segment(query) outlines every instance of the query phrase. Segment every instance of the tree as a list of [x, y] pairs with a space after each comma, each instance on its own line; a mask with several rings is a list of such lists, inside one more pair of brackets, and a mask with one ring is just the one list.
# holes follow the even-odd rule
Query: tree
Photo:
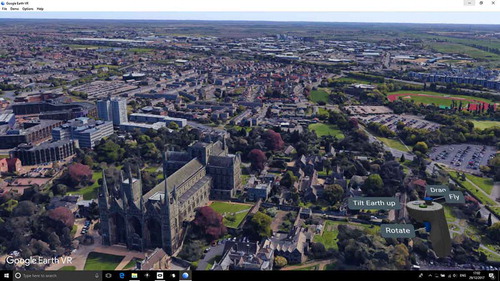
[[64, 207], [59, 207], [50, 210], [47, 212], [47, 216], [54, 221], [63, 223], [63, 224], [69, 228], [72, 228], [74, 224], [75, 220], [75, 218], [72, 212], [68, 208]]
[[68, 171], [68, 175], [70, 180], [73, 184], [77, 185], [81, 183], [85, 185], [87, 183], [92, 179], [93, 172], [89, 166], [78, 163], [74, 163], [69, 166]]
[[252, 169], [260, 171], [264, 169], [264, 166], [267, 159], [263, 151], [259, 149], [254, 149], [250, 151], [248, 157], [250, 160]]
[[287, 259], [284, 257], [280, 256], [276, 256], [274, 260], [274, 266], [278, 268], [281, 268], [287, 265], [288, 263]]
[[400, 158], [400, 162], [403, 163], [406, 161], [405, 156], [403, 153]]
[[487, 232], [486, 233], [487, 235], [491, 240], [492, 241], [498, 245], [500, 245], [500, 222], [498, 222], [487, 228]]
[[323, 198], [330, 204], [335, 204], [342, 199], [342, 198], [344, 194], [344, 189], [338, 184], [333, 184], [331, 185], [326, 185], [324, 188]]
[[57, 194], [62, 195], [66, 194], [68, 187], [66, 185], [62, 184], [58, 184], [53, 187], [53, 190], [56, 195]]
[[266, 143], [267, 147], [271, 150], [279, 150], [283, 149], [284, 145], [284, 142], [282, 138], [280, 133], [278, 133], [273, 130], [267, 130], [265, 134], [264, 135], [265, 140], [266, 138]]
[[205, 207], [197, 208], [195, 218], [193, 223], [200, 231], [202, 233], [210, 240], [215, 240], [221, 237], [227, 233], [227, 229], [223, 223], [223, 217], [212, 208], [208, 206]]
[[379, 192], [382, 191], [384, 183], [383, 183], [382, 179], [379, 174], [370, 174], [364, 183], [362, 189], [366, 195], [370, 196], [374, 196], [378, 195]]
[[261, 212], [258, 212], [251, 218], [248, 229], [252, 232], [253, 236], [257, 238], [259, 238], [255, 240], [259, 240], [262, 238], [266, 238], [271, 236], [272, 234], [271, 226], [272, 218], [269, 216]]
[[428, 146], [425, 142], [421, 141], [422, 142], [418, 142], [414, 145], [413, 150], [415, 152], [421, 152], [422, 154], [426, 154], [428, 150]]
[[125, 153], [125, 149], [123, 148], [118, 144], [109, 139], [103, 143], [99, 144], [96, 148], [96, 152], [98, 157], [98, 161], [101, 162], [114, 163], [122, 160]]
[[287, 187], [287, 188], [291, 188], [295, 183], [297, 181], [297, 177], [294, 175], [292, 171], [287, 171], [283, 177], [280, 182], [281, 185]]
[[26, 216], [30, 217], [34, 215], [38, 210], [38, 208], [33, 202], [26, 200], [22, 201], [21, 200], [13, 210], [11, 216], [13, 217], [22, 216]]

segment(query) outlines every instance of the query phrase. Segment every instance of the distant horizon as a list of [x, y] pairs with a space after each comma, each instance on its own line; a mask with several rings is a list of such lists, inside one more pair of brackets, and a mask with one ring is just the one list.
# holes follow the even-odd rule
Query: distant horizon
[[24, 19], [29, 20], [121, 20], [182, 21], [207, 21], [230, 22], [234, 21], [245, 22], [294, 22], [298, 23], [302, 22], [319, 23], [365, 23], [398, 24], [439, 24], [462, 25], [500, 25], [500, 13], [496, 12], [8, 12], [4, 13], [0, 13], [0, 19], [5, 20], [20, 20]]

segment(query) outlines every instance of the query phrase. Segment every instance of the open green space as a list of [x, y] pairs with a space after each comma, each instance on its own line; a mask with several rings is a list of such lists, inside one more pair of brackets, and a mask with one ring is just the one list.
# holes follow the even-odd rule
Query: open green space
[[83, 196], [84, 200], [88, 200], [97, 198], [99, 186], [100, 186], [98, 182], [100, 178], [101, 180], [102, 178], [102, 172], [100, 171], [94, 171], [92, 178], [95, 182], [93, 184], [76, 190], [72, 190], [67, 193], [74, 194], [79, 194]]
[[222, 256], [218, 255], [214, 257], [209, 260], [205, 269], [203, 270], [210, 270], [214, 264], [215, 262], [219, 262], [221, 260]]
[[314, 265], [312, 266], [306, 267], [295, 269], [298, 271], [309, 271], [318, 270], [318, 265]]
[[[493, 103], [493, 101], [488, 99], [478, 97], [463, 95], [452, 95], [429, 91], [416, 91], [402, 90], [400, 91], [390, 92], [386, 94], [388, 96], [402, 94], [412, 94], [414, 95], [402, 96], [397, 97], [397, 99], [412, 100], [416, 103], [430, 104], [434, 104], [438, 106], [443, 106], [450, 107], [454, 98], [456, 103], [460, 103], [460, 99], [466, 99], [463, 102], [464, 107], [470, 102], [466, 100], [480, 101], [489, 103]], [[416, 96], [419, 94], [425, 95], [427, 96]]]
[[129, 263], [126, 264], [123, 269], [125, 270], [130, 269], [131, 269], [135, 268], [137, 261], [141, 261], [141, 259], [132, 258], [129, 262]]
[[485, 191], [487, 194], [491, 194], [494, 185], [493, 180], [493, 179], [485, 177], [481, 177], [469, 174], [466, 174], [466, 178], [470, 180], [475, 184]]
[[129, 51], [131, 52], [140, 54], [141, 53], [149, 53], [154, 51], [154, 49], [148, 48], [130, 48]]
[[100, 47], [96, 45], [91, 45], [75, 44], [71, 44], [67, 46], [72, 49], [97, 49]]
[[484, 120], [481, 121], [477, 120], [470, 120], [474, 125], [475, 128], [481, 129], [485, 129], [493, 127], [500, 127], [500, 121], [496, 121]]
[[120, 67], [116, 65], [103, 64], [99, 64], [101, 65], [95, 65], [96, 70], [97, 68], [101, 68], [106, 67], [110, 69], [116, 69]]
[[381, 137], [376, 137], [386, 145], [391, 148], [396, 149], [401, 151], [410, 152], [411, 147], [407, 146], [404, 145], [401, 141], [394, 139], [387, 138]]
[[[252, 205], [248, 204], [233, 203], [229, 202], [215, 201], [209, 206], [212, 208], [218, 213], [225, 217], [223, 221], [225, 226], [233, 228], [237, 228], [246, 216], [251, 209]], [[234, 214], [234, 220], [232, 221], [226, 218], [233, 216]]]
[[[469, 192], [478, 198], [483, 204], [490, 205], [496, 205], [496, 203], [468, 181], [464, 181], [460, 180], [456, 171], [449, 171], [450, 175], [454, 180], [462, 185]], [[467, 173], [466, 176], [467, 178]]]
[[337, 137], [338, 139], [342, 139], [345, 137], [341, 130], [336, 126], [335, 125], [320, 123], [314, 123], [316, 124], [311, 124], [308, 126], [309, 130], [315, 131], [315, 132], [318, 137], [327, 136], [329, 135]]
[[321, 243], [328, 249], [338, 249], [337, 241], [337, 237], [339, 232], [338, 229], [338, 225], [344, 224], [348, 224], [352, 226], [359, 227], [367, 231], [372, 234], [376, 234], [380, 228], [379, 226], [375, 226], [363, 224], [354, 223], [350, 223], [342, 221], [333, 221], [327, 220], [324, 225], [323, 233], [320, 235], [315, 235], [312, 242]]
[[93, 252], [89, 253], [89, 254], [85, 263], [84, 270], [114, 270], [122, 260], [123, 260], [124, 256], [121, 256], [101, 253]]
[[[429, 47], [438, 52], [452, 54], [462, 54], [481, 61], [486, 61], [491, 62], [496, 61], [500, 61], [500, 55], [493, 53], [485, 51], [469, 46], [460, 43], [442, 42], [432, 42], [427, 44]], [[476, 42], [474, 40], [474, 45]]]
[[323, 89], [319, 89], [317, 90], [312, 90], [310, 94], [310, 100], [317, 103], [322, 101], [323, 102], [328, 103], [329, 101], [329, 93]]

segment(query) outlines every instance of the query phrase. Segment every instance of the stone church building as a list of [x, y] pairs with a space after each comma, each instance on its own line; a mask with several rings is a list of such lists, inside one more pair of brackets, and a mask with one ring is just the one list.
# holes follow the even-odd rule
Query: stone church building
[[241, 160], [239, 155], [229, 154], [224, 140], [211, 143], [198, 142], [191, 145], [186, 152], [166, 152], [163, 166], [164, 180], [148, 192], [143, 195], [140, 171], [136, 171], [135, 178], [130, 170], [125, 173], [121, 170], [118, 184], [109, 187], [103, 172], [103, 182], [100, 188], [99, 197], [100, 222], [103, 244], [107, 245], [122, 244], [133, 250], [144, 251], [148, 249], [162, 248], [170, 255], [175, 254], [180, 248], [185, 229], [183, 226], [194, 218], [196, 208], [207, 205], [210, 197], [217, 199], [228, 199], [234, 196], [241, 188]]

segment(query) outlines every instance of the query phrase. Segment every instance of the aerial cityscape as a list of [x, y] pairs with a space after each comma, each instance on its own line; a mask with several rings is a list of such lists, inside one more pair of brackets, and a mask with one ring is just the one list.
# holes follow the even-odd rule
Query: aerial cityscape
[[500, 26], [496, 25], [227, 21], [137, 20], [1, 19], [0, 32], [0, 270], [270, 270], [498, 270], [500, 264]]

